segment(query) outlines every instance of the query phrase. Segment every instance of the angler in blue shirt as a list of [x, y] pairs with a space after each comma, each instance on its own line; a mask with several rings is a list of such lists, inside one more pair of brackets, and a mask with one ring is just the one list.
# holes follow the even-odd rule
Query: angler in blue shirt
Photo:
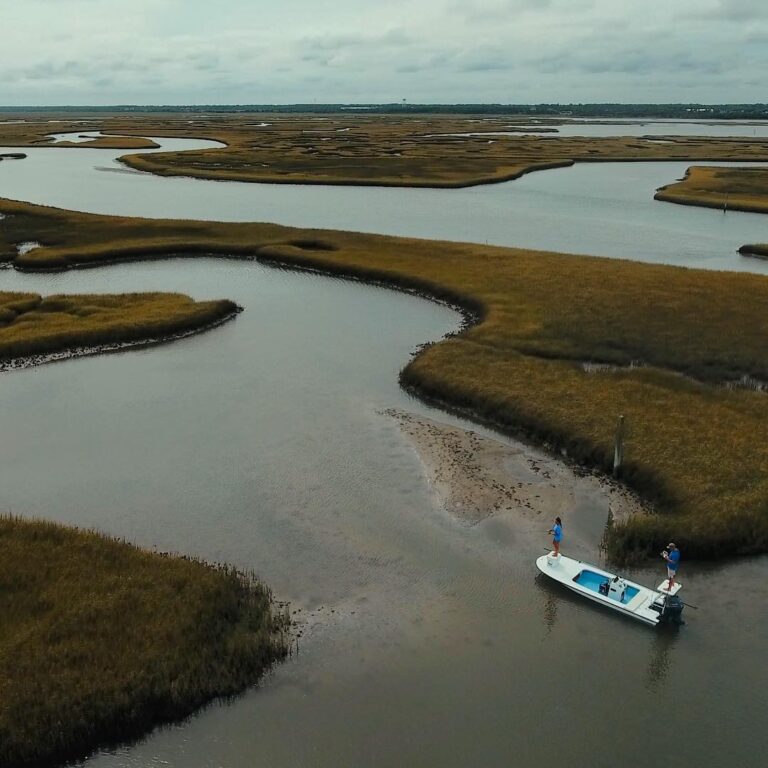
[[680, 559], [680, 551], [675, 544], [670, 542], [665, 550], [661, 553], [667, 564], [668, 590], [671, 591], [674, 585], [675, 578]]
[[553, 535], [553, 543], [554, 551], [553, 553], [555, 557], [559, 557], [559, 549], [562, 536], [562, 522], [560, 517], [556, 517], [552, 528], [548, 532]]

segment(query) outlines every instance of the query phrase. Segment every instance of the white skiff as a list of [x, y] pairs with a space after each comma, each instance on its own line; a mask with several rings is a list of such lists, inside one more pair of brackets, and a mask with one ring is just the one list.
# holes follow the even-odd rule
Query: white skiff
[[676, 582], [670, 591], [666, 579], [654, 590], [621, 577], [590, 564], [564, 556], [550, 553], [537, 558], [536, 564], [541, 572], [575, 592], [591, 600], [652, 626], [668, 621], [680, 624], [683, 602], [676, 596], [682, 586]]

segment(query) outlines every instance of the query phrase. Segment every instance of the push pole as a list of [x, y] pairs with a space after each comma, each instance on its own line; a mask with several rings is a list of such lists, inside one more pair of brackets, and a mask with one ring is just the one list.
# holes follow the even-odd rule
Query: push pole
[[619, 415], [615, 436], [613, 471], [613, 475], [615, 478], [618, 474], [623, 461], [624, 437], [625, 418], [624, 415]]

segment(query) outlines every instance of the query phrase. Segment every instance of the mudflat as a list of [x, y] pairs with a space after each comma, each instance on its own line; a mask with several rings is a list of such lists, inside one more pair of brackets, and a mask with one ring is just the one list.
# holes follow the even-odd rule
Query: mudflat
[[471, 526], [495, 515], [501, 515], [518, 525], [522, 520], [542, 530], [554, 516], [565, 516], [575, 507], [575, 496], [578, 486], [587, 484], [597, 487], [608, 499], [612, 522], [624, 522], [634, 515], [648, 513], [641, 500], [622, 486], [597, 474], [577, 472], [559, 459], [533, 450], [520, 442], [510, 443], [491, 438], [476, 431], [453, 426], [405, 411], [393, 409], [385, 413], [395, 420], [418, 454], [427, 480], [441, 506], [458, 520]]

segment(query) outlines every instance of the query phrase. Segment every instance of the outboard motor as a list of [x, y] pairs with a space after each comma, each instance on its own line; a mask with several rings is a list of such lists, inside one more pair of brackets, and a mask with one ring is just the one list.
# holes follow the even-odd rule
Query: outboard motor
[[676, 624], [683, 624], [682, 615], [684, 604], [682, 600], [676, 596], [667, 596], [663, 603], [660, 615], [660, 621]]

